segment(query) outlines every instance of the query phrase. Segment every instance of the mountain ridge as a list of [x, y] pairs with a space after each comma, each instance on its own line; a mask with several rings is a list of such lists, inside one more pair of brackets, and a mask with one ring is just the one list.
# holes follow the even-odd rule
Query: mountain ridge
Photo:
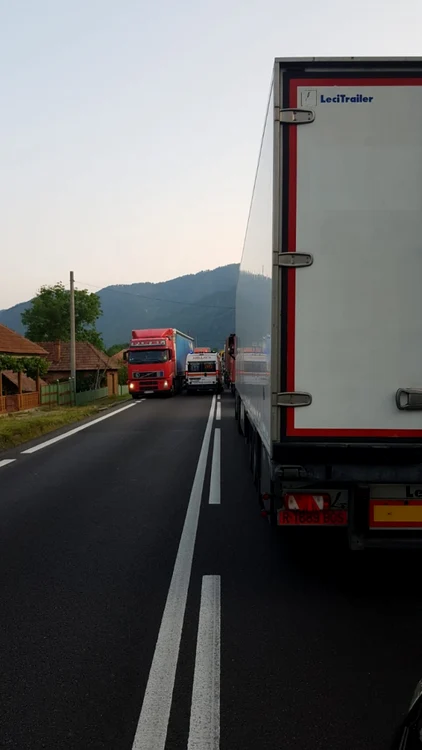
[[[220, 347], [229, 333], [234, 330], [234, 312], [236, 288], [239, 271], [239, 264], [230, 264], [212, 269], [182, 276], [162, 282], [135, 282], [131, 284], [110, 285], [95, 292], [100, 296], [103, 313], [97, 323], [97, 329], [102, 334], [106, 348], [120, 341], [128, 341], [132, 328], [175, 327], [193, 336], [200, 345]], [[0, 311], [0, 322], [21, 334], [26, 334], [21, 319], [21, 313], [31, 305], [30, 300]], [[82, 283], [78, 288], [85, 288]]]

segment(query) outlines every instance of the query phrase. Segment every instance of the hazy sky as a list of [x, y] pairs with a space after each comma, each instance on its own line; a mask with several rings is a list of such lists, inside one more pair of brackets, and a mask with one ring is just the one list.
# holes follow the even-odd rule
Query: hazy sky
[[242, 246], [274, 56], [416, 55], [421, 54], [422, 5], [420, 0], [339, 2], [332, 0], [289, 2], [281, 0], [165, 0], [153, 2], [127, 0], [0, 0], [0, 309], [31, 297], [40, 285], [68, 279], [69, 270], [74, 269], [76, 279], [100, 287], [114, 282], [157, 281], [240, 260]]

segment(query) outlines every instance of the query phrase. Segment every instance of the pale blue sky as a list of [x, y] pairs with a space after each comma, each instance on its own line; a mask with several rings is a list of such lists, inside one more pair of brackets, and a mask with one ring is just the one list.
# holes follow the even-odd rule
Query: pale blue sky
[[238, 0], [142, 2], [135, 0], [0, 0], [0, 309], [31, 297], [41, 284], [67, 280], [70, 268], [79, 280], [100, 286], [138, 281], [158, 281], [239, 260], [240, 258], [274, 56], [420, 55], [421, 0], [370, 2], [355, 0], [346, 4], [332, 0], [289, 2], [281, 0]]

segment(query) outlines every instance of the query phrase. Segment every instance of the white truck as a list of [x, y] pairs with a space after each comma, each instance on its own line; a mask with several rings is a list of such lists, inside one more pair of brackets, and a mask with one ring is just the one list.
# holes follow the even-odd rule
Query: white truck
[[[347, 526], [350, 548], [422, 546], [422, 58], [276, 59], [236, 293], [236, 416], [246, 440], [262, 513], [284, 528], [310, 526]], [[268, 364], [251, 377], [249, 351], [265, 350]]]

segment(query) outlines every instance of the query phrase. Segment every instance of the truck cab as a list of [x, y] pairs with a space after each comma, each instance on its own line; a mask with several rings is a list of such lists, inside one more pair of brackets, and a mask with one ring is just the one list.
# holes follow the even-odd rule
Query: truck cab
[[126, 354], [126, 359], [128, 366], [128, 383], [129, 391], [134, 399], [159, 393], [171, 396], [182, 389], [184, 374], [184, 362], [187, 352], [192, 351], [192, 339], [174, 329], [148, 329], [144, 330], [133, 330], [130, 347]]

